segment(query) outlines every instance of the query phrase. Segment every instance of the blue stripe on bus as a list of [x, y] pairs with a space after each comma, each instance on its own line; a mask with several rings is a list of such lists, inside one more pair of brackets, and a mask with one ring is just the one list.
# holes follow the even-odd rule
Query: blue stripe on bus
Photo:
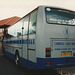
[[6, 51], [5, 50], [5, 55], [12, 59], [13, 60], [15, 60], [15, 55]]
[[[36, 63], [29, 60], [25, 59], [21, 57], [20, 58], [20, 65], [21, 65], [26, 68], [29, 69], [36, 69]], [[5, 50], [5, 55], [12, 59], [14, 62], [15, 58], [15, 55], [6, 51]]]
[[[37, 68], [39, 69], [52, 68], [57, 68], [68, 67], [75, 66], [75, 57], [66, 57], [68, 58], [62, 57], [64, 58], [37, 58]], [[46, 62], [50, 62], [51, 63], [49, 67], [46, 67], [45, 64]]]
[[31, 61], [24, 58], [20, 57], [20, 64], [24, 67], [28, 69], [37, 69], [36, 64], [36, 63]]
[[5, 44], [35, 44], [35, 39], [28, 39], [30, 40], [24, 39], [26, 40], [16, 40], [4, 41]]
[[[26, 68], [29, 69], [44, 69], [55, 68], [68, 67], [75, 66], [75, 57], [67, 57], [68, 60], [67, 61], [65, 57], [61, 58], [37, 58], [37, 63], [31, 61], [23, 58], [21, 56], [20, 58], [20, 64]], [[15, 55], [8, 52], [5, 52], [6, 55], [13, 60], [15, 60]], [[46, 62], [51, 62], [51, 65], [49, 66], [45, 66], [46, 64]]]

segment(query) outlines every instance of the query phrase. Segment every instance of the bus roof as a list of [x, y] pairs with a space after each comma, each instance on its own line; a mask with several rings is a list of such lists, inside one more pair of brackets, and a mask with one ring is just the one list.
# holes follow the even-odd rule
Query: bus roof
[[[39, 7], [43, 8], [48, 7], [51, 8], [49, 7], [61, 10], [66, 10], [67, 11], [74, 12], [75, 14], [75, 11], [70, 10], [68, 9], [62, 8], [51, 6], [43, 5], [39, 5], [41, 6], [38, 6], [35, 8], [30, 12], [17, 21], [13, 24], [13, 25], [18, 22], [26, 16], [32, 12], [36, 9], [41, 8]], [[9, 28], [8, 26], [7, 30]], [[10, 27], [11, 27], [11, 26], [10, 25]]]

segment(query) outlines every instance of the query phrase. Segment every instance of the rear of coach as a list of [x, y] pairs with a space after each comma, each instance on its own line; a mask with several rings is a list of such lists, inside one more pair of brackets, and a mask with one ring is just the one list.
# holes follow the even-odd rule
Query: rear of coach
[[[40, 63], [40, 68], [55, 68], [66, 67], [75, 66], [75, 12], [63, 9], [51, 7], [43, 7], [43, 20], [42, 18], [43, 22], [42, 25], [43, 27], [39, 29], [41, 29], [40, 36], [40, 41], [38, 41], [38, 43], [40, 42], [41, 44], [38, 44], [39, 49], [36, 54], [38, 55], [38, 61], [36, 62], [40, 62], [39, 65]], [[39, 47], [39, 45], [40, 45], [42, 46]], [[41, 54], [40, 52], [41, 50]]]

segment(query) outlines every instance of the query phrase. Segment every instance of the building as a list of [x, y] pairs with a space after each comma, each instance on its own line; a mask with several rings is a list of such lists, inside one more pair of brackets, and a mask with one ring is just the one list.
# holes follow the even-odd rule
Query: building
[[10, 26], [11, 25], [12, 25], [20, 19], [20, 17], [15, 16], [13, 17], [1, 20], [0, 21], [0, 28], [4, 28], [4, 29]]
[[0, 20], [0, 50], [2, 50], [2, 44], [3, 32], [5, 29], [11, 25], [12, 25], [20, 19], [20, 17], [14, 16], [15, 17], [11, 17], [6, 19]]

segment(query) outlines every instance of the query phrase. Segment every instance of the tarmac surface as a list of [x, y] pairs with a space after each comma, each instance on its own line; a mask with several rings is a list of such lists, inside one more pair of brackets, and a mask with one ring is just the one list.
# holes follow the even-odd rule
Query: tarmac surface
[[18, 68], [14, 63], [15, 62], [12, 62], [9, 58], [4, 56], [2, 52], [0, 50], [0, 75], [44, 75], [42, 74], [47, 75], [58, 75], [56, 71], [50, 70], [28, 70], [23, 67], [19, 66]]
[[63, 68], [62, 70], [62, 74], [59, 72], [60, 74], [57, 73], [57, 71], [51, 69], [39, 70], [28, 70], [21, 66], [17, 67], [13, 61], [6, 56], [5, 57], [0, 49], [0, 75], [44, 75], [42, 74], [46, 75], [75, 75], [75, 67], [71, 67]]

